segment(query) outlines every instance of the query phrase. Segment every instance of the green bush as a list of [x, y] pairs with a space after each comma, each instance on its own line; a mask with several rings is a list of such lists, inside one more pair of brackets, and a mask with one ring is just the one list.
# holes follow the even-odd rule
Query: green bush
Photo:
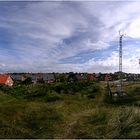
[[21, 82], [21, 84], [27, 85], [32, 84], [32, 80], [31, 77], [28, 77], [27, 79]]
[[33, 100], [38, 98], [38, 99], [43, 97], [46, 96], [46, 95], [48, 91], [48, 87], [44, 84], [45, 85], [36, 85], [32, 87], [31, 85], [30, 89], [29, 87], [26, 93], [24, 98], [29, 100]]
[[75, 93], [83, 91], [83, 90], [86, 91], [93, 93], [94, 92], [98, 92], [100, 89], [99, 85], [93, 83], [87, 82], [73, 82], [71, 83], [60, 83], [55, 86], [54, 86], [53, 90], [58, 93], [64, 93], [75, 94]]
[[[100, 88], [99, 84], [97, 84], [89, 82], [80, 82], [64, 83], [60, 82], [62, 83], [49, 84], [45, 84], [29, 85], [17, 85], [13, 87], [11, 87], [1, 86], [0, 89], [4, 92], [8, 94], [10, 94], [18, 98], [33, 100], [34, 99], [45, 97], [47, 93], [54, 92], [61, 94], [61, 93], [68, 94], [75, 94], [79, 92], [82, 93], [90, 93], [89, 98], [94, 98], [94, 95], [91, 94], [97, 93], [100, 89]], [[52, 98], [54, 98], [53, 96]]]

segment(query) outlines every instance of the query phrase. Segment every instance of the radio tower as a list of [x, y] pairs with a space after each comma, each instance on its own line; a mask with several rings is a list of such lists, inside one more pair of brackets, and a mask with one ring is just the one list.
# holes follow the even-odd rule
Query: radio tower
[[124, 35], [125, 34], [122, 34], [119, 30], [119, 90], [118, 88], [119, 92], [118, 90], [120, 96], [121, 94], [122, 96], [122, 90], [123, 92], [122, 87], [122, 39]]

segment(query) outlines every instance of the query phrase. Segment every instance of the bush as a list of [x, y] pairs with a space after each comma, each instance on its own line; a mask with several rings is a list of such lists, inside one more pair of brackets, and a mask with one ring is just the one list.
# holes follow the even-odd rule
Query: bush
[[22, 84], [27, 85], [32, 84], [32, 80], [31, 77], [28, 77], [26, 80], [22, 81]]
[[54, 86], [53, 90], [58, 93], [65, 93], [76, 94], [74, 93], [80, 92], [84, 90], [84, 91], [92, 93], [94, 92], [98, 92], [100, 89], [99, 85], [93, 83], [87, 82], [73, 82], [71, 83], [59, 83], [58, 85]]
[[24, 98], [27, 99], [31, 100], [35, 99], [39, 98], [38, 99], [46, 96], [46, 95], [48, 91], [48, 87], [45, 85], [37, 85], [33, 86], [32, 88], [32, 85], [29, 89], [28, 87], [28, 91], [26, 93]]
[[24, 85], [20, 85], [18, 86], [9, 87], [5, 86], [1, 87], [1, 89], [4, 93], [9, 94], [15, 97], [15, 98], [22, 99], [23, 99], [25, 95], [27, 92], [27, 87]]

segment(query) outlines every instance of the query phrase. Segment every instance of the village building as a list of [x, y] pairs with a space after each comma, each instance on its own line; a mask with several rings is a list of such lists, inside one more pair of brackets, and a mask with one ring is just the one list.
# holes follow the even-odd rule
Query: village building
[[111, 80], [111, 76], [108, 74], [106, 74], [104, 80], [106, 81], [110, 81]]
[[2, 75], [4, 74], [0, 75], [0, 84], [2, 85], [13, 86], [14, 82], [10, 75]]
[[[54, 74], [55, 82], [60, 82], [60, 78], [61, 74], [59, 73], [52, 73]], [[67, 75], [68, 75], [68, 74], [67, 73]]]
[[87, 75], [82, 73], [78, 74], [76, 74], [77, 81], [87, 81]]
[[33, 84], [36, 84], [37, 82], [37, 76], [34, 74], [29, 74], [28, 77], [30, 77], [32, 81]]
[[20, 74], [11, 74], [12, 79], [16, 81], [21, 81], [22, 79], [22, 75]]
[[48, 83], [56, 82], [55, 81], [55, 77], [53, 73], [47, 73], [43, 74], [43, 80]]
[[95, 75], [93, 74], [88, 74], [87, 78], [89, 82], [90, 81], [95, 81], [96, 79]]
[[28, 76], [24, 74], [24, 75], [21, 76], [21, 81], [25, 81], [28, 77]]

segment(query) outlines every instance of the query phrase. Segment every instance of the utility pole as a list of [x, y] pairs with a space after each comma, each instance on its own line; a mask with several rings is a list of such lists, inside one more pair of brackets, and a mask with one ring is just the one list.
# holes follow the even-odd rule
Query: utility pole
[[119, 33], [119, 91], [118, 91], [120, 96], [121, 94], [122, 96], [122, 39], [124, 35], [125, 34], [121, 34], [120, 30]]

